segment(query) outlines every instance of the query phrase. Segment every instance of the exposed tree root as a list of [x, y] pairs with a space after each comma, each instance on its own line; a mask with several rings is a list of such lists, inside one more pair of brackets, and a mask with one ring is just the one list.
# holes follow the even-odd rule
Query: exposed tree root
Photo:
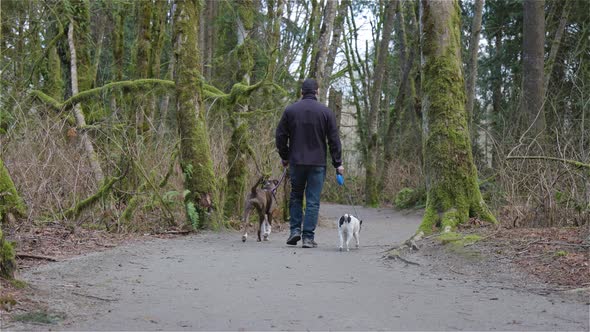
[[16, 258], [21, 259], [33, 259], [44, 260], [53, 262], [57, 262], [59, 260], [57, 259], [52, 257], [46, 256], [29, 254], [17, 253], [16, 256]]

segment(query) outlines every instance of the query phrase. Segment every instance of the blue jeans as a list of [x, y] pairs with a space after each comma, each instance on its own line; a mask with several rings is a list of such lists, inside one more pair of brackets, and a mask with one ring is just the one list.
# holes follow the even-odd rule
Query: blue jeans
[[[326, 166], [295, 165], [290, 165], [291, 188], [289, 207], [290, 211], [290, 229], [291, 235], [297, 234], [301, 234], [302, 238], [313, 240], [318, 220], [318, 215], [320, 204], [320, 197], [326, 174]], [[305, 192], [306, 204], [305, 213], [303, 217], [303, 196]]]

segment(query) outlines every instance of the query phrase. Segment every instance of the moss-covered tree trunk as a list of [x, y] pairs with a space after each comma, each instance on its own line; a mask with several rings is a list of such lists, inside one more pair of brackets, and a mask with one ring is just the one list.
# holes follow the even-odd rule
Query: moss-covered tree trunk
[[202, 81], [199, 80], [201, 67], [197, 42], [198, 38], [200, 0], [176, 0], [176, 8], [173, 34], [175, 61], [176, 102], [178, 126], [180, 134], [180, 159], [184, 177], [185, 189], [189, 191], [185, 197], [185, 201], [187, 214], [193, 226], [204, 227], [211, 227], [211, 222], [207, 212], [211, 208], [215, 181], [207, 127], [201, 99], [202, 91]]
[[[231, 138], [230, 146], [227, 153], [228, 167], [226, 196], [224, 208], [224, 214], [228, 217], [241, 215], [245, 195], [247, 178], [247, 165], [246, 160], [249, 148], [248, 143], [248, 124], [240, 118], [239, 113], [247, 112], [248, 108], [247, 99], [242, 100], [238, 98], [235, 105], [230, 105], [233, 109], [231, 123], [233, 132]], [[241, 0], [235, 2], [236, 13], [238, 13], [236, 22], [237, 38], [236, 50], [238, 55], [237, 72], [237, 78], [242, 80], [242, 83], [249, 85], [250, 81], [250, 76], [253, 65], [250, 34], [254, 26], [255, 6], [254, 1], [250, 0]]]
[[477, 173], [473, 160], [465, 106], [466, 97], [462, 70], [460, 32], [460, 10], [457, 0], [421, 0], [422, 57], [423, 65], [422, 75], [423, 139], [423, 147], [427, 194], [427, 202], [424, 218], [419, 228], [420, 232], [429, 233], [438, 227], [448, 231], [474, 216], [486, 221], [495, 222], [494, 217], [483, 200], [478, 186]]
[[4, 221], [3, 219], [10, 213], [21, 216], [25, 215], [26, 211], [26, 207], [23, 200], [19, 195], [7, 169], [4, 164], [2, 159], [0, 159], [0, 223]]
[[[2, 225], [5, 219], [10, 213], [19, 216], [24, 216], [26, 213], [26, 207], [23, 201], [18, 194], [18, 193], [7, 169], [4, 164], [2, 159], [0, 157], [0, 225]], [[0, 277], [9, 278], [13, 278], [16, 267], [14, 249], [11, 243], [6, 242], [0, 227]]]
[[0, 229], [0, 277], [8, 279], [14, 278], [14, 273], [16, 269], [15, 251], [13, 245], [5, 240], [1, 227]]

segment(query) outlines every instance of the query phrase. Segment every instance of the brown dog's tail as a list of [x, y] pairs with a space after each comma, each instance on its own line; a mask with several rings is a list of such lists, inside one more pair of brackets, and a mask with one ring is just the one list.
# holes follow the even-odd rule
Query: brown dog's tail
[[262, 175], [255, 183], [252, 187], [251, 189], [251, 193], [254, 195], [256, 195], [256, 190], [258, 186], [264, 179], [264, 178]]

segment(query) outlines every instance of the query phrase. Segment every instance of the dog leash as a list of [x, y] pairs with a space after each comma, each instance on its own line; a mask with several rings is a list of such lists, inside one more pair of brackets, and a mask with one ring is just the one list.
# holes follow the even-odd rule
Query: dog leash
[[285, 177], [287, 172], [287, 167], [284, 167], [284, 170], [282, 175], [279, 181], [276, 186], [272, 189], [271, 188], [271, 192], [273, 196], [278, 205], [278, 201], [275, 195], [276, 192], [278, 188], [281, 184]]
[[[347, 186], [345, 186], [343, 178], [341, 174], [337, 173], [337, 179], [337, 183], [344, 188], [347, 195], [349, 205], [351, 205], [352, 206], [355, 213], [355, 216], [360, 220], [362, 220], [361, 216], [358, 213], [352, 201], [351, 194], [350, 196], [350, 191]], [[338, 177], [339, 175], [340, 177], [339, 179]]]

